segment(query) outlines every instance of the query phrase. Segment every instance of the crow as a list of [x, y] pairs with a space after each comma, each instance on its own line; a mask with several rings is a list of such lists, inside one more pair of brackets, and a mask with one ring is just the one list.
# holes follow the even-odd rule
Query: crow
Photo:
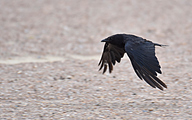
[[128, 57], [129, 57], [134, 70], [138, 77], [142, 80], [144, 79], [148, 84], [154, 88], [158, 88], [163, 91], [163, 87], [167, 89], [167, 85], [157, 77], [157, 73], [162, 73], [160, 69], [161, 68], [158, 61], [157, 57], [155, 55], [155, 46], [167, 46], [165, 45], [158, 44], [134, 35], [128, 34], [116, 34], [111, 36], [110, 36], [100, 42], [105, 42], [105, 43], [102, 55], [99, 64], [97, 65], [101, 67], [99, 69], [100, 71], [103, 67], [103, 74], [107, 71], [107, 65], [109, 69], [109, 73], [111, 73], [113, 69], [113, 65], [115, 65], [117, 60], [118, 63], [120, 63], [121, 59], [124, 55], [124, 53], [127, 53]]

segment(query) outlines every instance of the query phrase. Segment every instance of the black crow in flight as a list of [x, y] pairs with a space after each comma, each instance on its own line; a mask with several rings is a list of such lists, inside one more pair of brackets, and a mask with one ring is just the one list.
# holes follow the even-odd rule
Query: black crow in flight
[[160, 66], [158, 61], [155, 55], [155, 46], [165, 46], [160, 44], [154, 43], [152, 42], [137, 36], [128, 34], [117, 34], [109, 37], [101, 41], [101, 42], [105, 42], [104, 48], [100, 61], [98, 65], [100, 65], [100, 70], [104, 67], [103, 71], [103, 75], [106, 71], [108, 65], [109, 69], [109, 73], [111, 73], [113, 69], [113, 65], [115, 65], [116, 61], [119, 63], [124, 55], [124, 53], [128, 53], [127, 54], [137, 75], [141, 80], [144, 79], [148, 84], [154, 88], [158, 88], [163, 91], [163, 87], [167, 88], [166, 84], [157, 77], [157, 72], [161, 74]]

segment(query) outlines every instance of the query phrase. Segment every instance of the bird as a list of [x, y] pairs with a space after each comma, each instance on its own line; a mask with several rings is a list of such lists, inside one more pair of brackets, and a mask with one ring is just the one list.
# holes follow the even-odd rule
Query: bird
[[159, 90], [164, 90], [164, 88], [167, 88], [167, 85], [161, 80], [157, 77], [157, 73], [162, 74], [161, 70], [160, 69], [161, 67], [157, 58], [155, 55], [155, 46], [166, 46], [168, 45], [163, 45], [150, 41], [138, 36], [130, 34], [116, 34], [108, 37], [102, 40], [101, 42], [105, 42], [103, 51], [101, 57], [100, 62], [99, 60], [98, 66], [100, 66], [99, 71], [103, 69], [103, 75], [107, 70], [108, 67], [109, 73], [111, 73], [116, 62], [120, 63], [121, 60], [126, 52], [130, 60], [134, 70], [137, 76], [142, 80], [146, 81], [151, 87], [161, 89]]

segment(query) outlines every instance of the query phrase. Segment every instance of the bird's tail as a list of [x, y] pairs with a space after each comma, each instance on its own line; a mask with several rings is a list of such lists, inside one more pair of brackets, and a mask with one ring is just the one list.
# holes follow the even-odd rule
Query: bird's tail
[[165, 47], [169, 45], [164, 45], [156, 43], [153, 44], [156, 46]]

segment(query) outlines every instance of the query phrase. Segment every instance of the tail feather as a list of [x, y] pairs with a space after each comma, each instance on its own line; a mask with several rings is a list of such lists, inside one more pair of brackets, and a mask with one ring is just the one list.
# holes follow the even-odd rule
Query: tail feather
[[164, 47], [169, 45], [163, 45], [156, 43], [153, 44], [156, 46]]

